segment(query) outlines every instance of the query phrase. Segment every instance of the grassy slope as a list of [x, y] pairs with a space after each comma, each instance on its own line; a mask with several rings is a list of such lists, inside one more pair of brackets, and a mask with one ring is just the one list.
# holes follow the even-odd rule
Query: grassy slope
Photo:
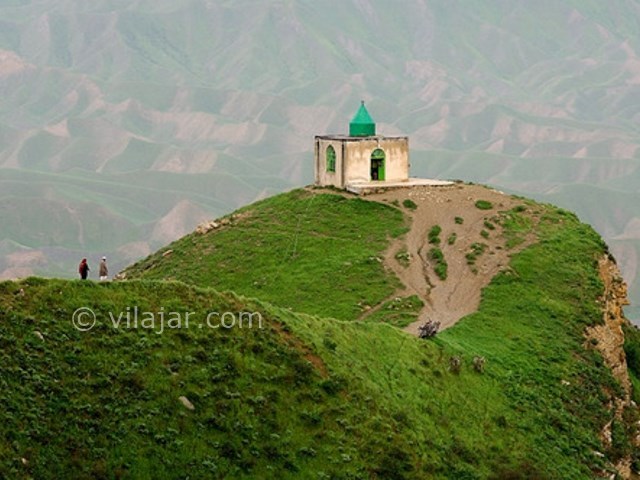
[[[435, 440], [438, 453], [444, 448], [450, 461], [424, 461], [431, 468], [485, 475], [502, 464], [507, 469], [529, 468], [553, 477], [588, 476], [585, 466], [598, 463], [591, 451], [600, 449], [597, 433], [609, 417], [602, 404], [609, 393], [619, 391], [598, 355], [582, 348], [584, 326], [601, 321], [596, 300], [602, 289], [594, 263], [605, 247], [598, 234], [567, 212], [550, 207], [530, 207], [542, 212], [537, 232], [542, 241], [513, 258], [512, 270], [499, 276], [484, 293], [481, 310], [437, 338], [439, 364], [421, 359], [413, 340], [398, 340], [404, 347], [390, 350], [385, 357], [381, 338], [364, 336], [360, 346], [351, 330], [368, 328], [360, 325], [348, 327], [328, 321], [318, 321], [343, 341], [342, 347], [350, 354], [342, 356], [333, 367], [350, 371], [359, 365], [368, 379], [378, 383], [379, 393], [411, 419], [420, 417], [422, 422], [411, 422], [417, 446]], [[366, 209], [379, 210], [379, 205], [322, 194], [311, 202], [304, 192], [293, 192], [252, 207], [234, 226], [211, 235], [187, 237], [169, 247], [175, 250], [167, 259], [156, 255], [133, 267], [127, 274], [159, 279], [164, 275], [259, 296], [294, 309], [353, 320], [354, 293], [335, 288], [328, 303], [324, 295], [311, 295], [311, 300], [293, 302], [284, 290], [306, 273], [310, 284], [319, 274], [314, 270], [304, 271], [306, 265], [322, 268], [324, 277], [334, 265], [342, 265], [347, 249], [322, 250], [324, 228], [314, 223], [321, 217], [330, 225], [336, 225], [326, 205], [339, 204], [342, 228], [330, 230], [342, 236], [360, 222], [365, 222], [358, 232], [362, 235], [381, 221], [370, 222]], [[241, 271], [245, 259], [265, 256], [282, 248], [271, 240], [286, 231], [283, 211], [287, 211], [286, 225], [301, 225], [297, 237], [305, 263], [278, 263], [277, 281], [265, 282], [257, 288], [248, 283], [247, 271]], [[491, 367], [479, 385], [473, 373], [467, 376], [456, 395], [449, 382], [445, 390], [426, 384], [446, 372], [446, 362], [450, 354], [462, 354], [468, 369], [473, 355], [484, 355]], [[532, 228], [526, 212], [512, 212], [506, 226], [508, 238], [522, 234], [517, 230]], [[328, 355], [326, 344], [335, 344], [303, 321], [300, 333]], [[228, 259], [239, 238], [247, 250]], [[370, 274], [360, 277], [361, 290], [374, 277]], [[345, 211], [350, 204], [362, 207], [365, 211]], [[421, 455], [429, 457], [428, 448], [420, 446]], [[477, 425], [468, 418], [484, 419]], [[382, 211], [391, 219], [390, 209]]]
[[[594, 351], [583, 349], [583, 327], [602, 321], [596, 300], [602, 288], [596, 269], [596, 260], [603, 252], [604, 244], [593, 230], [562, 210], [547, 208], [539, 227], [540, 243], [515, 256], [509, 272], [498, 276], [484, 292], [480, 310], [429, 342], [389, 335], [383, 339], [373, 333], [378, 326], [320, 321], [323, 330], [318, 331], [318, 325], [301, 322], [294, 331], [313, 344], [330, 366], [346, 375], [353, 374], [375, 384], [378, 398], [384, 398], [386, 404], [396, 406], [407, 420], [423, 464], [423, 472], [450, 478], [590, 478], [590, 469], [601, 463], [592, 452], [603, 450], [597, 436], [601, 428], [611, 417], [605, 406], [612, 393], [620, 393], [619, 387]], [[455, 354], [463, 359], [462, 373], [457, 377], [447, 370], [447, 360]], [[613, 460], [630, 449], [628, 439], [621, 439], [607, 453]], [[474, 373], [470, 363], [477, 354], [486, 357], [487, 369], [484, 375]], [[372, 328], [370, 335], [360, 336], [353, 333]]]
[[[0, 431], [0, 478], [162, 478], [214, 478], [231, 477], [290, 478], [323, 472], [333, 478], [347, 478], [386, 468], [384, 451], [388, 441], [413, 455], [389, 408], [366, 392], [366, 385], [351, 393], [345, 384], [311, 365], [306, 347], [286, 332], [285, 318], [261, 308], [265, 329], [196, 329], [169, 330], [160, 335], [151, 330], [113, 329], [107, 315], [137, 304], [141, 311], [193, 311], [200, 322], [208, 311], [243, 311], [252, 306], [232, 295], [198, 290], [183, 284], [143, 282], [104, 284], [29, 279], [21, 283], [0, 283], [0, 396], [4, 416]], [[81, 333], [73, 328], [70, 318], [77, 306], [89, 306], [97, 312], [98, 324], [91, 332]], [[195, 406], [195, 411], [186, 410], [177, 398], [184, 394]], [[36, 331], [43, 333], [44, 341], [38, 338]]]
[[[0, 284], [1, 391], [9, 414], [0, 431], [0, 475], [53, 478], [72, 473], [77, 477], [99, 477], [105, 472], [124, 472], [135, 478], [171, 478], [182, 474], [262, 478], [345, 478], [377, 476], [381, 478], [587, 478], [605, 462], [592, 452], [603, 450], [597, 435], [610, 416], [603, 405], [619, 388], [597, 354], [582, 348], [584, 326], [602, 321], [596, 300], [602, 289], [595, 264], [605, 248], [599, 236], [569, 213], [549, 207], [534, 207], [544, 213], [536, 229], [541, 242], [514, 256], [509, 272], [499, 275], [484, 292], [480, 310], [431, 341], [418, 340], [384, 323], [342, 321], [293, 313], [289, 309], [174, 283], [132, 282], [104, 285], [39, 280]], [[188, 239], [149, 271], [159, 278], [165, 272], [197, 270], [191, 279], [203, 281], [208, 260], [197, 255], [223, 255], [239, 239], [257, 249], [293, 225], [321, 218], [336, 234], [336, 248], [326, 251], [313, 246], [327, 243], [326, 235], [309, 235], [303, 257], [310, 265], [342, 265], [352, 218], [344, 216], [339, 230], [325, 208], [326, 216], [315, 215], [313, 204], [360, 214], [362, 238], [394, 232], [402, 226], [400, 211], [375, 204], [328, 195], [311, 198], [299, 191], [262, 202], [224, 231]], [[77, 306], [92, 306], [102, 319], [108, 310], [119, 311], [136, 304], [149, 309], [204, 311], [260, 309], [268, 320], [266, 331], [190, 329], [157, 334], [140, 331], [115, 331], [103, 323], [92, 333], [76, 333], [68, 319]], [[329, 299], [293, 305], [325, 315], [335, 311], [346, 316], [360, 294], [322, 284]], [[276, 300], [286, 282], [293, 282], [299, 264], [291, 261], [280, 268], [280, 282], [263, 284], [261, 293]], [[485, 374], [476, 374], [470, 366], [474, 355], [483, 355], [487, 362]], [[462, 371], [456, 376], [448, 367], [452, 355], [462, 356]], [[176, 399], [185, 394], [197, 407], [187, 412]], [[512, 212], [514, 231], [527, 223], [516, 218], [529, 212]], [[621, 454], [620, 440], [606, 455], [612, 460]], [[360, 282], [380, 271], [364, 270]], [[214, 241], [215, 248], [204, 250], [203, 241]], [[32, 332], [37, 329], [45, 335], [44, 343]], [[20, 463], [21, 456], [30, 460], [26, 468]], [[240, 282], [241, 275], [222, 277]], [[378, 221], [365, 221], [378, 213]], [[306, 244], [301, 234], [297, 245]]]
[[[397, 279], [383, 270], [380, 257], [392, 236], [397, 236], [405, 231], [403, 214], [395, 208], [357, 198], [348, 199], [340, 195], [311, 193], [303, 190], [295, 190], [240, 209], [232, 226], [205, 235], [191, 234], [173, 243], [161, 251], [139, 262], [127, 270], [127, 278], [174, 279], [202, 286], [235, 291], [243, 295], [254, 296], [297, 311], [349, 320], [357, 316], [368, 305], [376, 304], [393, 292], [398, 283]], [[167, 250], [173, 250], [170, 256], [162, 257]]]

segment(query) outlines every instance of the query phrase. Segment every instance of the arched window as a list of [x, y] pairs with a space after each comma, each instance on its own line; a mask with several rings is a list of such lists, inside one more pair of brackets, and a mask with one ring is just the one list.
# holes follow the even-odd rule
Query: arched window
[[332, 145], [329, 145], [326, 150], [326, 168], [327, 172], [335, 172], [336, 168], [336, 155], [335, 150]]

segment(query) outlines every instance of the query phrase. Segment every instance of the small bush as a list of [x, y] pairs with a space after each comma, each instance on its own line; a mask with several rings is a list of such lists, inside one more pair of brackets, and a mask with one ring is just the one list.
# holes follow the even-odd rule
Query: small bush
[[468, 265], [474, 265], [476, 260], [479, 256], [483, 254], [486, 249], [487, 245], [480, 243], [473, 243], [471, 246], [471, 251], [466, 254], [465, 257]]
[[631, 454], [632, 448], [624, 424], [624, 423], [617, 419], [614, 419], [611, 428], [611, 436], [612, 440], [609, 453], [612, 459], [616, 461]]
[[436, 245], [440, 244], [440, 240], [439, 236], [442, 230], [440, 226], [438, 225], [434, 225], [430, 230], [428, 234], [428, 240], [430, 244], [434, 244]]
[[623, 327], [625, 339], [623, 346], [625, 352], [628, 368], [640, 379], [640, 331], [635, 327], [628, 327]]
[[436, 261], [440, 261], [444, 260], [444, 256], [442, 252], [439, 248], [432, 248], [429, 252], [429, 256], [432, 260]]
[[320, 387], [329, 395], [336, 395], [345, 388], [345, 383], [343, 378], [337, 377], [331, 377], [324, 380], [320, 383]]
[[402, 203], [405, 208], [412, 210], [416, 210], [417, 208], [417, 204], [413, 201], [410, 199], [405, 199]]
[[337, 343], [331, 338], [328, 335], [323, 338], [323, 344], [327, 349], [331, 351], [335, 351], [337, 347]]
[[430, 259], [434, 262], [434, 271], [438, 277], [442, 280], [446, 280], [447, 276], [448, 265], [444, 258], [443, 252], [439, 248], [435, 247], [430, 250], [428, 255]]
[[488, 239], [489, 237], [489, 233], [488, 231], [483, 229], [480, 233], [480, 234], [483, 238]]
[[479, 200], [475, 202], [475, 206], [479, 209], [482, 210], [489, 210], [493, 208], [493, 204], [489, 201], [485, 200]]
[[448, 245], [454, 245], [457, 239], [457, 235], [454, 231], [448, 238], [447, 241]]
[[496, 228], [494, 224], [487, 220], [484, 220], [484, 226], [489, 230], [495, 230], [495, 228]]
[[464, 219], [462, 217], [456, 216], [454, 219], [455, 224], [459, 224], [459, 225], [464, 223]]
[[446, 280], [446, 279], [448, 275], [448, 264], [445, 262], [441, 262], [443, 263], [439, 263], [435, 266], [434, 270], [437, 276], [442, 280]]

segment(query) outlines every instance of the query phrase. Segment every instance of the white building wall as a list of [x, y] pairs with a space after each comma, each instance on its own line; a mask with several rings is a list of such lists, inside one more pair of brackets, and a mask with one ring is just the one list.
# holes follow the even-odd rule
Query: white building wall
[[[316, 137], [315, 148], [315, 177], [317, 185], [330, 185], [342, 188], [351, 183], [371, 182], [371, 155], [378, 147], [385, 152], [385, 181], [380, 181], [381, 185], [387, 182], [401, 182], [409, 179], [409, 149], [407, 137], [365, 137], [361, 138], [353, 137], [337, 137]], [[331, 144], [336, 151], [336, 172], [326, 172], [326, 149]]]
[[[315, 181], [316, 185], [321, 185], [334, 186], [341, 188], [345, 186], [344, 179], [343, 161], [344, 153], [344, 141], [339, 139], [326, 139], [316, 137], [315, 148]], [[327, 157], [326, 153], [329, 146], [334, 148], [336, 156], [336, 164], [335, 172], [327, 172]]]

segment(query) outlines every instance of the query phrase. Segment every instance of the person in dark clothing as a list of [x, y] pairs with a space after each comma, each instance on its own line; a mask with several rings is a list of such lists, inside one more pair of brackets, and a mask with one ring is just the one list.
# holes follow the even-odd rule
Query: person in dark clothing
[[86, 280], [88, 276], [90, 269], [87, 263], [87, 259], [83, 258], [80, 264], [78, 269], [80, 276], [82, 280]]

